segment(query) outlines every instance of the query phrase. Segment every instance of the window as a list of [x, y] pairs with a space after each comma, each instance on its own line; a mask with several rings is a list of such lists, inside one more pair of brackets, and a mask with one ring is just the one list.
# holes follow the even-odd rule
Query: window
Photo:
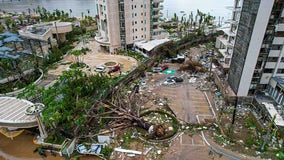
[[134, 37], [137, 39], [137, 36]]
[[281, 62], [284, 62], [284, 57], [281, 57]]
[[144, 20], [144, 24], [146, 24], [146, 20]]
[[143, 13], [141, 13], [141, 16], [143, 16]]
[[134, 30], [137, 31], [137, 29]]
[[281, 50], [282, 46], [283, 45], [272, 45], [272, 50]]
[[278, 57], [268, 57], [267, 62], [277, 62], [278, 61]]
[[143, 25], [143, 20], [141, 22]]
[[141, 8], [143, 8], [143, 5], [141, 5]]
[[137, 24], [137, 21], [135, 21], [135, 24]]
[[133, 4], [132, 6], [132, 11], [133, 9]]
[[140, 29], [143, 31], [143, 28]]
[[134, 25], [134, 21], [132, 21], [132, 25]]
[[135, 16], [137, 16], [137, 13], [135, 13]]
[[282, 31], [278, 31], [275, 33], [275, 37], [284, 37], [284, 32]]
[[278, 69], [277, 72], [279, 74], [284, 74], [284, 69]]
[[104, 6], [104, 12], [106, 10], [106, 6]]
[[140, 37], [143, 38], [143, 35]]
[[134, 5], [134, 8], [136, 8], [136, 5]]
[[132, 18], [134, 18], [134, 13], [132, 13]]
[[264, 69], [264, 71], [262, 72], [267, 73], [272, 73], [273, 71], [273, 69]]
[[144, 16], [146, 16], [146, 12], [145, 11]]
[[134, 29], [132, 29], [132, 30], [134, 34]]
[[146, 8], [146, 4], [144, 4], [144, 8]]

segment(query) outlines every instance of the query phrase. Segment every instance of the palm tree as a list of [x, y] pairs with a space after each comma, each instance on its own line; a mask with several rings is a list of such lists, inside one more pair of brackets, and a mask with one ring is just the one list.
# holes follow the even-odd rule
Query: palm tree
[[176, 13], [174, 13], [174, 17], [172, 18], [172, 22], [173, 20], [176, 24], [177, 28], [176, 27], [176, 32], [178, 35], [178, 27], [179, 29], [178, 21], [178, 17]]
[[189, 15], [189, 20], [191, 29], [192, 28], [193, 22], [194, 21], [193, 17], [193, 13], [192, 10], [190, 14]]
[[85, 12], [81, 12], [81, 15], [83, 21], [84, 13]]
[[72, 9], [69, 9], [70, 16], [69, 14], [70, 18], [71, 17]]
[[88, 16], [89, 18], [90, 10], [90, 9], [87, 9]]
[[31, 10], [32, 9], [28, 8], [29, 17], [31, 14]]

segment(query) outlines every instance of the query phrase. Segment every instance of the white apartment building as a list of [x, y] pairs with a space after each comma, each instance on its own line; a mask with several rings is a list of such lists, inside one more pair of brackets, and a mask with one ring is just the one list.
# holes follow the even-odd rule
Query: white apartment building
[[226, 21], [225, 23], [229, 24], [225, 27], [220, 29], [224, 31], [224, 35], [219, 36], [216, 40], [215, 47], [218, 48], [219, 52], [222, 54], [223, 58], [220, 59], [219, 62], [222, 66], [222, 67], [225, 71], [229, 69], [230, 63], [233, 53], [233, 49], [235, 41], [236, 33], [237, 33], [237, 29], [240, 17], [242, 2], [243, 4], [243, 0], [234, 0], [234, 6], [232, 7], [228, 7], [232, 12], [232, 18]]
[[160, 19], [163, 15], [160, 11], [164, 8], [161, 4], [164, 0], [96, 0], [96, 13], [98, 29], [98, 33], [96, 34], [95, 39], [99, 44], [101, 48], [108, 51], [112, 53], [119, 49], [131, 49], [134, 42], [144, 41], [148, 41], [154, 39], [164, 38], [160, 26], [164, 22]]
[[277, 80], [282, 83], [279, 79], [284, 77], [284, 4], [284, 0], [243, 0], [242, 9], [234, 45], [232, 58], [228, 75], [228, 83], [237, 96], [249, 96], [254, 94], [256, 90], [261, 91], [268, 89], [270, 87], [270, 91], [272, 94], [275, 88], [283, 95], [284, 95], [280, 88], [277, 89], [275, 81]]

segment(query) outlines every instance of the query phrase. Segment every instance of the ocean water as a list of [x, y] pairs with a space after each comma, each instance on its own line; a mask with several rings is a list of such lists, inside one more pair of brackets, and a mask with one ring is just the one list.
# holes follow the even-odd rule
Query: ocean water
[[[70, 8], [72, 11], [72, 16], [81, 17], [82, 13], [87, 16], [87, 10], [91, 11], [90, 12], [90, 16], [95, 16], [95, 0], [0, 0], [0, 9], [2, 10], [16, 12], [23, 12], [23, 11], [27, 12], [29, 7], [31, 9], [38, 7], [36, 6], [45, 7], [47, 10], [52, 11], [56, 9], [63, 10], [69, 13]], [[164, 17], [169, 19], [173, 17], [175, 12], [179, 17], [184, 16], [188, 17], [191, 12], [191, 10], [195, 16], [198, 8], [202, 12], [206, 13], [216, 17], [216, 19], [219, 17], [226, 19], [231, 18], [231, 11], [225, 7], [233, 5], [233, 0], [164, 0], [163, 4], [164, 8], [162, 12], [164, 13]]]

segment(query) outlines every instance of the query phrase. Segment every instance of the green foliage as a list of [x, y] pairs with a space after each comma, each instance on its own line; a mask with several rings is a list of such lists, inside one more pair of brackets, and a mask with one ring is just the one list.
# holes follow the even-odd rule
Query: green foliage
[[57, 62], [62, 59], [63, 54], [61, 50], [57, 47], [53, 47], [46, 58], [45, 58], [43, 62], [44, 66], [47, 66], [56, 62]]
[[116, 52], [118, 53], [116, 54], [123, 55], [127, 56], [132, 57], [141, 62], [142, 62], [146, 60], [146, 57], [142, 54], [141, 53], [129, 50], [127, 51], [120, 50]]
[[65, 54], [70, 50], [74, 48], [74, 46], [73, 46], [68, 43], [66, 42], [68, 41], [64, 42], [65, 43], [59, 45], [61, 46], [59, 47], [63, 55], [64, 54]]
[[77, 68], [82, 68], [86, 67], [86, 64], [84, 63], [74, 63], [70, 65], [70, 68], [74, 69]]
[[57, 131], [58, 130], [53, 130], [45, 140], [46, 143], [50, 143], [57, 144], [61, 145], [64, 141], [65, 139], [66, 138]]
[[279, 151], [276, 155], [277, 159], [282, 160], [284, 159], [284, 151]]
[[5, 31], [5, 29], [3, 25], [1, 23], [0, 26], [0, 33], [4, 33]]
[[254, 144], [255, 138], [253, 135], [249, 135], [245, 141], [246, 146], [250, 147]]
[[[87, 115], [86, 111], [91, 107], [95, 100], [91, 95], [98, 97], [108, 88], [112, 80], [105, 76], [99, 75], [92, 75], [88, 76], [83, 72], [79, 70], [71, 70], [67, 71], [64, 71], [63, 74], [59, 77], [57, 82], [51, 87], [47, 89], [41, 88], [37, 88], [34, 86], [31, 87], [29, 91], [25, 91], [21, 96], [26, 97], [33, 96], [30, 92], [41, 94], [40, 100], [46, 107], [42, 114], [42, 118], [47, 127], [55, 129], [55, 128], [64, 130], [64, 131], [72, 134], [76, 127], [84, 127], [84, 122], [86, 121]], [[83, 134], [83, 131], [78, 134]]]
[[255, 124], [253, 119], [250, 117], [249, 116], [246, 120], [245, 126], [249, 128], [255, 128]]
[[104, 158], [109, 159], [110, 159], [111, 154], [113, 151], [113, 149], [107, 146], [105, 146], [101, 151], [100, 153], [104, 155]]
[[86, 33], [86, 28], [84, 27], [73, 27], [73, 30], [72, 31], [67, 33], [66, 35], [66, 39], [68, 39], [68, 41], [73, 42], [80, 40], [80, 37], [77, 35], [81, 35]]

